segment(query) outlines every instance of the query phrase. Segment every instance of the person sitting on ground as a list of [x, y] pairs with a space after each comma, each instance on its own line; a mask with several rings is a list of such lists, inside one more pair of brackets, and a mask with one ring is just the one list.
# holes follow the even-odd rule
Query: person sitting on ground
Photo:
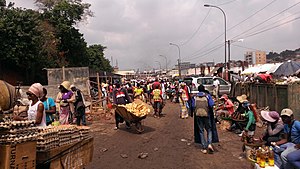
[[230, 117], [234, 112], [234, 105], [231, 100], [230, 100], [226, 94], [224, 94], [220, 99], [221, 103], [222, 102], [221, 106], [217, 109], [217, 116], [222, 117]]
[[267, 128], [265, 132], [263, 134], [261, 138], [261, 140], [266, 141], [266, 145], [269, 146], [271, 142], [276, 142], [280, 140], [281, 138], [281, 134], [283, 133], [283, 129], [284, 127], [282, 119], [281, 119], [279, 114], [275, 111], [261, 111], [261, 115], [263, 119], [267, 122]]
[[43, 95], [41, 99], [39, 99], [43, 102], [46, 115], [46, 124], [47, 126], [51, 124], [54, 120], [53, 114], [54, 116], [56, 112], [56, 105], [54, 99], [50, 97], [47, 97], [47, 89], [45, 88], [43, 88]]
[[152, 92], [153, 105], [154, 111], [154, 117], [160, 117], [161, 115], [161, 114], [163, 107], [163, 101], [162, 92], [159, 88], [159, 86], [155, 86], [155, 88]]
[[[279, 158], [275, 158], [275, 163], [282, 168], [287, 169], [293, 168], [290, 163], [289, 163], [287, 158], [288, 154], [292, 153], [300, 148], [300, 122], [294, 119], [293, 111], [290, 109], [286, 108], [281, 111], [281, 117], [284, 124], [284, 132], [283, 137], [284, 138], [279, 141], [275, 142], [271, 142], [271, 145], [275, 146], [275, 148], [276, 156], [280, 155], [281, 159], [280, 161]], [[278, 148], [279, 145], [279, 150]]]
[[243, 136], [242, 141], [246, 141], [243, 139], [247, 139], [248, 144], [249, 143], [253, 142], [253, 137], [255, 133], [256, 127], [256, 123], [255, 116], [253, 112], [250, 108], [250, 104], [248, 100], [244, 100], [242, 103], [242, 105], [245, 109], [245, 111], [242, 115], [247, 119], [247, 124], [243, 131], [239, 136]]

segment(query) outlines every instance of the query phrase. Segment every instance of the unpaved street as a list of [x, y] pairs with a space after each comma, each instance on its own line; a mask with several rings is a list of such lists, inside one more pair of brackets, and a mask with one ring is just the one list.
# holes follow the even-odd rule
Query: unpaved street
[[[214, 144], [217, 151], [213, 154], [201, 154], [199, 146], [193, 143], [193, 119], [191, 118], [183, 120], [179, 118], [179, 108], [178, 104], [168, 102], [164, 109], [165, 116], [159, 119], [149, 116], [142, 122], [145, 130], [142, 134], [136, 134], [134, 128], [127, 130], [124, 125], [120, 125], [120, 130], [113, 130], [114, 124], [110, 123], [105, 123], [93, 122], [92, 128], [94, 137], [94, 152], [93, 161], [85, 168], [90, 169], [128, 169], [139, 169], [143, 168], [150, 169], [159, 169], [163, 168], [168, 169], [204, 169], [208, 168], [217, 169], [236, 169], [241, 168], [245, 169], [250, 168], [250, 164], [242, 156], [242, 143], [237, 135], [224, 131], [219, 131], [220, 144]], [[140, 153], [148, 153], [148, 155], [145, 159], [138, 158]]]

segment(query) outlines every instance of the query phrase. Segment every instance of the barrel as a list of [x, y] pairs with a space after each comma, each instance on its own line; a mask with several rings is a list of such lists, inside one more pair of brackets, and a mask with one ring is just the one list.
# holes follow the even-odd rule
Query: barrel
[[0, 109], [2, 109], [4, 111], [8, 110], [12, 108], [14, 104], [15, 92], [15, 87], [2, 80], [0, 80]]

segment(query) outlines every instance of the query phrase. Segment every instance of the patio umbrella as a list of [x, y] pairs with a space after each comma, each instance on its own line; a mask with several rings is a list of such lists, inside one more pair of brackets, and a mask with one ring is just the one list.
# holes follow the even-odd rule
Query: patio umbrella
[[300, 69], [300, 63], [298, 62], [293, 61], [289, 60], [290, 61], [285, 62], [278, 67], [277, 69], [274, 73], [274, 75], [281, 76], [281, 75], [288, 76], [296, 73], [296, 71]]

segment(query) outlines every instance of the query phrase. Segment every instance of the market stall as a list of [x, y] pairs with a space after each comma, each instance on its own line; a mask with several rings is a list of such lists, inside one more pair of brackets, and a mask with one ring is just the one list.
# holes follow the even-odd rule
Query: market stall
[[69, 168], [83, 168], [92, 160], [93, 150], [93, 139], [89, 134], [90, 128], [85, 126], [61, 125], [63, 126], [34, 127], [35, 121], [13, 121], [7, 120], [0, 123], [0, 169], [13, 168], [41, 168], [45, 169], [48, 168], [52, 169]]

